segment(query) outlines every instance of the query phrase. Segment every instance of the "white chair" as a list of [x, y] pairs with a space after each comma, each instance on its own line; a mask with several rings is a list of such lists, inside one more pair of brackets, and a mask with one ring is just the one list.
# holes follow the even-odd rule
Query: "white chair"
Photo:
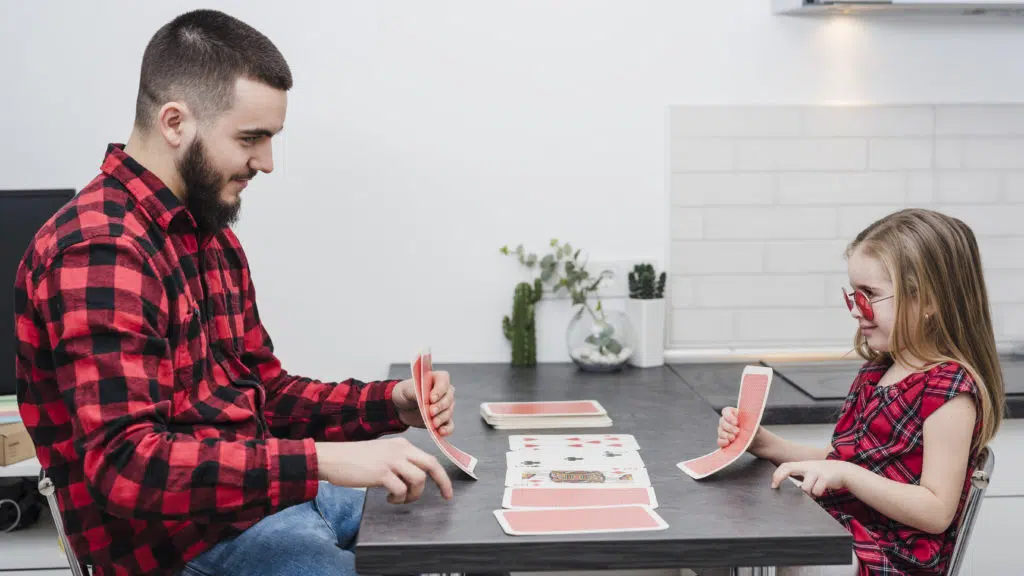
[[995, 459], [994, 452], [990, 447], [985, 447], [978, 454], [975, 471], [972, 476], [970, 492], [964, 509], [956, 542], [947, 572], [947, 576], [958, 576], [964, 558], [970, 541], [970, 537], [993, 472]]

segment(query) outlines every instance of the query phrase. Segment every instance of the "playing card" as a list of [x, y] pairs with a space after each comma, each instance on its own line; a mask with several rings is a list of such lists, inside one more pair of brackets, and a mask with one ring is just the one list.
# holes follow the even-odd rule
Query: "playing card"
[[622, 467], [624, 468], [595, 469], [576, 468], [554, 469], [520, 468], [507, 468], [505, 487], [534, 487], [567, 488], [580, 486], [633, 487], [649, 487], [651, 483], [646, 469], [641, 467]]
[[521, 450], [506, 452], [506, 463], [508, 468], [531, 468], [535, 469], [544, 468], [550, 469], [555, 468], [562, 469], [567, 467], [604, 469], [624, 467], [644, 467], [643, 462], [637, 451], [617, 449], [578, 449], [544, 448], [526, 448]]
[[486, 402], [481, 404], [481, 412], [485, 417], [514, 418], [543, 416], [547, 417], [556, 416], [602, 416], [607, 414], [604, 408], [595, 400], [580, 400], [578, 401], [549, 401], [527, 402]]
[[668, 528], [668, 524], [651, 508], [638, 505], [629, 506], [538, 509], [495, 510], [494, 515], [504, 531], [510, 535], [559, 535], [660, 530]]
[[556, 447], [561, 448], [615, 448], [629, 450], [636, 450], [640, 448], [634, 436], [626, 434], [584, 434], [580, 435], [510, 435], [509, 440], [510, 450], [518, 450], [526, 448]]
[[639, 505], [657, 508], [657, 502], [653, 487], [623, 487], [579, 486], [570, 488], [552, 488], [514, 487], [506, 488], [503, 499], [503, 508], [568, 508], [602, 506], [606, 507], [628, 505]]
[[747, 450], [760, 424], [773, 376], [773, 370], [767, 367], [755, 366], [746, 366], [742, 375], [740, 391], [737, 406], [737, 417], [740, 430], [735, 439], [728, 447], [718, 449], [706, 455], [676, 464], [683, 472], [695, 479], [702, 479], [715, 473], [730, 465]]
[[430, 415], [430, 396], [433, 386], [432, 357], [428, 349], [425, 353], [421, 353], [412, 363], [412, 371], [418, 403], [422, 418], [431, 437], [435, 443], [448, 458], [473, 479], [477, 479], [474, 470], [478, 460], [471, 455], [457, 448], [439, 434]]

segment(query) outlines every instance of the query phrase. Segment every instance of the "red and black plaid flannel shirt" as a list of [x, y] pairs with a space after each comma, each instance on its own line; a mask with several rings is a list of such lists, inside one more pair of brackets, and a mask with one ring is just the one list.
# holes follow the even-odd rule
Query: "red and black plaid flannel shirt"
[[[852, 385], [834, 432], [829, 458], [849, 461], [894, 481], [910, 484], [920, 484], [923, 467], [924, 442], [923, 427], [925, 420], [945, 403], [962, 393], [972, 396], [976, 404], [980, 401], [978, 388], [968, 371], [958, 364], [948, 361], [922, 373], [915, 373], [890, 386], [876, 386], [890, 364], [865, 365]], [[954, 548], [960, 521], [969, 491], [973, 466], [968, 466], [954, 520], [946, 531], [940, 534], [930, 534], [890, 519], [865, 504], [847, 491], [829, 492], [818, 500], [828, 512], [852, 532], [854, 549], [860, 563], [860, 576], [880, 575], [895, 576], [943, 576]], [[980, 418], [975, 425], [974, 438], [981, 432]], [[969, 454], [972, 464], [977, 458], [977, 449]]]
[[391, 398], [396, 381], [324, 383], [286, 373], [274, 355], [271, 340], [260, 321], [247, 259], [231, 230], [201, 238], [190, 213], [160, 180], [125, 153], [122, 145], [110, 145], [98, 176], [41, 228], [25, 255], [16, 277], [17, 378], [20, 410], [44, 470], [53, 479], [68, 538], [80, 561], [95, 566], [95, 573], [170, 573], [218, 542], [238, 534], [267, 515], [314, 498], [319, 487], [315, 441], [365, 440], [404, 429]]

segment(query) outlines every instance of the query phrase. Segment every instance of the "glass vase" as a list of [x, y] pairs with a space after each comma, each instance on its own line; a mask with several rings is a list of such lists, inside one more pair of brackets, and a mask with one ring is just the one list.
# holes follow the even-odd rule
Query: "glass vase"
[[619, 370], [628, 363], [635, 349], [635, 333], [627, 314], [613, 310], [604, 310], [596, 311], [588, 306], [580, 306], [567, 328], [566, 342], [569, 356], [581, 370], [593, 372], [611, 372]]

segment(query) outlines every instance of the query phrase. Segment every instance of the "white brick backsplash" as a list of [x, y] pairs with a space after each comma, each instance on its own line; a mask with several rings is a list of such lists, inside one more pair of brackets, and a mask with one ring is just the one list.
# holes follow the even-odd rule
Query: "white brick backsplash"
[[738, 170], [747, 171], [790, 170], [811, 171], [834, 170], [863, 170], [867, 164], [867, 145], [864, 139], [836, 139], [782, 139], [736, 140], [736, 165]]
[[1018, 105], [965, 105], [963, 106], [937, 106], [936, 113], [935, 134], [945, 136], [1000, 135], [1024, 135], [1024, 106]]
[[1005, 188], [1005, 200], [1010, 203], [1024, 203], [1024, 172], [1005, 173], [1004, 190]]
[[677, 207], [672, 208], [671, 223], [672, 240], [679, 240], [700, 239], [703, 234], [703, 216], [701, 213], [702, 208], [692, 207]]
[[835, 238], [837, 212], [834, 207], [711, 207], [704, 211], [704, 237], [710, 239], [798, 239]]
[[833, 172], [818, 173], [812, 172], [794, 172], [779, 174], [779, 189], [778, 200], [780, 204], [824, 204], [828, 205], [859, 204], [874, 204], [890, 202], [903, 202], [906, 195], [907, 177], [901, 173]]
[[847, 107], [837, 106], [835, 107], [813, 107], [804, 109], [804, 134], [810, 136], [823, 137], [870, 137], [931, 136], [934, 131], [934, 112], [930, 106], [851, 106]]
[[720, 242], [698, 241], [674, 241], [671, 250], [671, 273], [680, 275], [760, 272], [763, 268], [764, 248], [760, 242]]
[[[1018, 235], [1023, 233], [1021, 224], [1024, 220], [1024, 205], [981, 206], [977, 205], [946, 205], [936, 207], [939, 211], [961, 219], [973, 230], [976, 236], [1003, 236]], [[1024, 263], [1024, 254], [1019, 254], [1019, 265]]]
[[769, 242], [764, 245], [765, 253], [764, 271], [770, 273], [787, 273], [846, 272], [846, 263], [844, 254], [848, 241], [832, 241]]
[[963, 161], [965, 169], [994, 170], [1019, 170], [1024, 169], [1024, 139], [991, 139], [989, 140], [964, 140], [963, 145]]
[[745, 107], [696, 106], [673, 108], [671, 122], [673, 138], [713, 137], [782, 137], [799, 136], [801, 129], [801, 108], [788, 106]]
[[734, 312], [730, 310], [698, 310], [683, 308], [675, 308], [672, 312], [672, 325], [671, 338], [673, 342], [685, 345], [700, 344], [705, 345], [709, 342], [730, 342], [734, 337]]
[[731, 171], [735, 165], [734, 144], [732, 140], [722, 139], [683, 139], [673, 140], [671, 153], [672, 163], [673, 172], [702, 171]]
[[873, 139], [869, 141], [869, 168], [873, 170], [910, 170], [929, 169], [933, 168], [934, 146], [932, 139], [917, 138], [919, 139]]
[[1008, 270], [1024, 268], [1024, 235], [1014, 237], [1001, 237], [997, 238], [987, 237], [976, 237], [983, 264], [986, 270]]
[[777, 178], [775, 174], [739, 173], [677, 173], [672, 175], [672, 204], [685, 206], [744, 205], [772, 204], [774, 198]]
[[844, 310], [834, 306], [821, 309], [797, 309], [789, 308], [746, 310], [736, 315], [736, 337], [742, 340], [766, 341], [775, 340], [797, 340], [820, 339], [832, 341], [849, 340], [852, 344], [852, 338], [856, 328], [856, 321]]
[[695, 279], [695, 305], [699, 307], [716, 308], [807, 307], [820, 307], [824, 305], [823, 296], [823, 286], [826, 279], [822, 276], [785, 276], [757, 275], [755, 276], [723, 276], [701, 277]]
[[839, 237], [851, 241], [863, 230], [869, 225], [887, 215], [902, 209], [903, 205], [891, 205], [885, 206], [844, 207], [839, 215]]
[[1002, 174], [995, 172], [940, 172], [937, 176], [937, 181], [934, 200], [939, 203], [992, 203], [1000, 201], [1002, 197], [1002, 187], [1003, 178]]
[[684, 308], [694, 306], [695, 300], [695, 278], [686, 276], [673, 276], [668, 288], [669, 292], [670, 307], [677, 308]]
[[934, 141], [935, 159], [935, 169], [959, 169], [963, 167], [963, 141], [939, 138]]
[[933, 172], [911, 172], [906, 174], [906, 202], [907, 206], [912, 206], [925, 207], [933, 201], [935, 184], [935, 176]]
[[985, 270], [985, 280], [990, 302], [996, 304], [1017, 303], [1022, 301], [1022, 291], [1024, 291], [1024, 270]]
[[978, 239], [999, 341], [1024, 340], [1024, 105], [927, 104], [871, 106], [683, 106], [671, 108], [670, 252], [671, 346], [694, 348], [763, 348], [850, 345], [855, 325], [842, 302], [840, 288], [848, 283], [845, 248], [869, 224], [904, 207], [928, 207], [965, 220]]

